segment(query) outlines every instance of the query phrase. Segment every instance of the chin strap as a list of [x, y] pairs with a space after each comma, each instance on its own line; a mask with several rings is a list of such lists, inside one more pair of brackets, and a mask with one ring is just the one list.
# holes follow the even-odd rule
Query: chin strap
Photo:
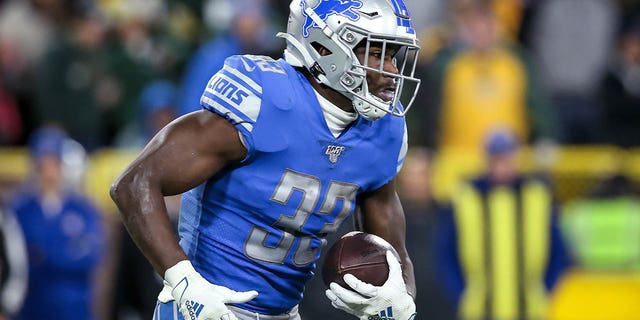
[[[291, 35], [287, 33], [280, 32], [275, 35], [285, 39], [294, 47], [295, 47], [302, 57], [303, 61], [301, 61], [285, 49], [285, 59], [298, 66], [310, 66], [309, 70], [314, 77], [320, 82], [331, 87], [330, 83], [325, 72], [315, 59], [309, 53], [301, 43]], [[328, 38], [332, 39], [335, 44], [341, 44], [337, 34], [328, 26], [312, 8], [306, 6], [304, 12], [322, 31]]]
[[[329, 81], [326, 76], [326, 74], [322, 68], [318, 63], [308, 52], [300, 42], [291, 35], [287, 33], [280, 32], [275, 35], [285, 39], [295, 47], [301, 55], [304, 61], [304, 64], [285, 49], [285, 58], [287, 61], [292, 60], [291, 62], [299, 65], [300, 66], [310, 66], [309, 70], [314, 77], [321, 83], [329, 85]], [[304, 11], [306, 15], [310, 17], [321, 29], [326, 36], [334, 40], [335, 34], [328, 26], [315, 12], [312, 8], [307, 7]]]
[[[367, 120], [374, 121], [384, 117], [387, 113], [375, 106], [371, 103], [363, 98], [362, 96], [370, 95], [366, 80], [362, 83], [362, 87], [360, 92], [354, 92], [353, 95], [354, 97], [352, 101], [353, 106], [355, 110]], [[361, 95], [362, 91], [365, 93]]]
[[387, 113], [383, 111], [369, 103], [361, 99], [358, 95], [354, 95], [354, 98], [352, 103], [355, 110], [359, 114], [368, 120], [373, 121], [377, 120], [385, 116]]

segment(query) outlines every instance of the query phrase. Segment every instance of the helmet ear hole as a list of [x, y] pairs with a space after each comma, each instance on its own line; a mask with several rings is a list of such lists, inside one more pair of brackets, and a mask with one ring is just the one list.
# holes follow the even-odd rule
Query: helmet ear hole
[[331, 55], [332, 53], [332, 51], [327, 48], [319, 43], [317, 42], [312, 42], [311, 45], [316, 52], [321, 56]]

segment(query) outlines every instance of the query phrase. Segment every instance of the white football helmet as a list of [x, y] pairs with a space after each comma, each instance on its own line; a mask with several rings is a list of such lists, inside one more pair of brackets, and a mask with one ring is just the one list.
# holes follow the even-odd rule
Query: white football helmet
[[[354, 109], [361, 115], [370, 120], [377, 120], [388, 113], [397, 116], [404, 116], [413, 102], [421, 81], [414, 76], [419, 48], [415, 32], [411, 25], [409, 14], [403, 0], [293, 0], [290, 5], [290, 14], [286, 33], [277, 34], [288, 41], [284, 54], [285, 61], [294, 66], [307, 68], [318, 81], [343, 94], [353, 102]], [[390, 102], [369, 93], [366, 72], [377, 72], [394, 80], [396, 89]], [[384, 71], [384, 58], [378, 67], [368, 67], [369, 55], [369, 48], [374, 46], [382, 48], [381, 56], [386, 56], [386, 50], [398, 50], [394, 57], [398, 74]], [[353, 50], [362, 42], [366, 46], [365, 62], [361, 64]], [[319, 44], [331, 52], [327, 55], [321, 56], [317, 50]]]

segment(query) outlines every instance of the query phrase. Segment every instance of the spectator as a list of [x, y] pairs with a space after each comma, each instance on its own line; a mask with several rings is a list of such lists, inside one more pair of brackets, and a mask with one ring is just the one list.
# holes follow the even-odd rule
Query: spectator
[[59, 34], [57, 39], [52, 41], [52, 45], [48, 50], [36, 69], [36, 83], [35, 114], [38, 118], [37, 123], [41, 125], [52, 123], [62, 127], [73, 139], [81, 143], [85, 149], [91, 151], [105, 144], [104, 122], [101, 116], [103, 110], [120, 94], [111, 81], [106, 78], [107, 72], [103, 53], [106, 30], [102, 22], [94, 17], [85, 15], [71, 19], [68, 33]]
[[63, 319], [98, 319], [96, 312], [102, 297], [97, 295], [98, 289], [95, 284], [97, 273], [105, 251], [105, 237], [100, 214], [87, 198], [71, 190], [65, 182], [63, 166], [66, 155], [66, 150], [71, 142], [63, 132], [57, 129], [47, 128], [36, 131], [31, 137], [29, 147], [34, 166], [33, 177], [23, 190], [19, 191], [10, 207], [15, 213], [24, 232], [28, 251], [29, 273], [29, 285], [24, 305], [16, 319], [45, 319], [53, 317]]
[[122, 132], [116, 140], [116, 145], [120, 147], [141, 149], [156, 133], [175, 118], [177, 113], [177, 91], [174, 85], [168, 80], [154, 80], [144, 87], [139, 98], [138, 121], [132, 124]]
[[550, 0], [538, 2], [530, 36], [533, 51], [541, 70], [541, 76], [550, 94], [553, 104], [557, 111], [561, 130], [560, 134], [561, 142], [567, 144], [576, 144], [601, 142], [602, 127], [600, 125], [601, 114], [597, 99], [598, 82], [602, 79], [613, 43], [618, 18], [615, 1], [601, 0]]
[[169, 6], [166, 0], [149, 0], [145, 1], [115, 1], [105, 2], [99, 9], [114, 22], [112, 30], [114, 36], [108, 44], [104, 54], [102, 63], [107, 66], [108, 71], [99, 83], [98, 98], [102, 105], [105, 125], [106, 144], [111, 145], [118, 144], [117, 138], [129, 128], [137, 124], [137, 119], [145, 116], [139, 114], [139, 98], [146, 85], [158, 77], [167, 78], [177, 77], [177, 70], [183, 59], [178, 51], [171, 43], [178, 39], [173, 38], [173, 31], [162, 29], [162, 22], [169, 21]]
[[37, 3], [42, 1], [33, 0], [25, 1], [10, 0], [0, 5], [0, 51], [4, 55], [0, 63], [3, 78], [7, 78], [12, 87], [16, 88], [24, 86], [33, 72], [32, 68], [42, 59], [53, 36], [55, 28], [52, 18], [46, 16], [47, 12], [43, 11], [52, 7]]
[[457, 26], [457, 38], [450, 47], [441, 52], [433, 67], [432, 76], [438, 77], [431, 93], [440, 98], [436, 100], [439, 116], [433, 117], [432, 122], [428, 127], [440, 126], [437, 140], [438, 148], [447, 147], [462, 148], [479, 152], [485, 138], [494, 127], [504, 127], [515, 133], [518, 139], [525, 142], [548, 140], [556, 140], [555, 116], [537, 82], [533, 71], [525, 57], [516, 46], [507, 44], [498, 31], [496, 17], [489, 6], [469, 1], [458, 1], [455, 7]]
[[487, 155], [488, 166], [485, 174], [468, 182], [453, 196], [451, 212], [443, 214], [436, 241], [439, 278], [458, 305], [458, 312], [461, 319], [545, 319], [547, 293], [552, 290], [569, 261], [559, 230], [557, 220], [558, 209], [551, 190], [542, 180], [519, 173], [516, 168], [517, 141], [513, 134], [505, 131], [497, 131], [488, 138], [485, 148]]
[[56, 2], [61, 6], [60, 1], [18, 0], [11, 0], [0, 3], [0, 110], [0, 140], [4, 139], [4, 144], [23, 144], [28, 132], [32, 129], [37, 120], [33, 109], [36, 71], [36, 67], [43, 58], [57, 30], [57, 25], [51, 15]]

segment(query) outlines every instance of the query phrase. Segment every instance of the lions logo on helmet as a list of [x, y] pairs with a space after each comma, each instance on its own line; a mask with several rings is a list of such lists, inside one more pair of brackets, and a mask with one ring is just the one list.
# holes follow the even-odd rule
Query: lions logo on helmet
[[[330, 15], [340, 15], [353, 21], [357, 21], [360, 17], [356, 10], [362, 7], [362, 1], [356, 0], [322, 0], [313, 9], [323, 22]], [[306, 18], [303, 28], [303, 37], [309, 37], [309, 28], [319, 26], [305, 12], [305, 8], [306, 2], [304, 1], [300, 4], [304, 7], [302, 11]]]
[[[304, 67], [320, 82], [339, 92], [351, 100], [354, 108], [359, 114], [369, 120], [376, 120], [387, 114], [398, 116], [404, 116], [411, 106], [419, 88], [420, 80], [414, 77], [419, 48], [415, 31], [411, 25], [409, 12], [403, 0], [293, 0], [290, 5], [290, 16], [286, 33], [279, 33], [278, 36], [287, 39], [287, 46], [284, 53], [285, 60], [294, 67]], [[394, 50], [397, 73], [387, 72], [383, 67], [384, 62], [373, 67], [359, 61], [354, 50], [363, 45], [368, 47], [378, 47], [382, 49], [381, 56], [385, 56], [385, 50]], [[376, 72], [393, 79], [396, 88], [392, 99], [382, 99], [369, 92], [365, 75]], [[318, 50], [318, 45], [328, 50], [322, 56]], [[370, 61], [367, 52], [364, 61]]]

